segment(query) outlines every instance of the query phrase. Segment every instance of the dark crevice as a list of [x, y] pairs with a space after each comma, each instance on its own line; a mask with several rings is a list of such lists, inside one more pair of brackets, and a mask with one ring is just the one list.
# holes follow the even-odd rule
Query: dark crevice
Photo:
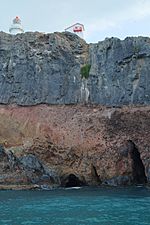
[[136, 146], [133, 141], [129, 140], [128, 141], [128, 147], [130, 156], [132, 160], [132, 170], [133, 182], [136, 184], [143, 184], [147, 183], [147, 178], [145, 173], [145, 169], [144, 165], [140, 156], [140, 152], [139, 152], [137, 147]]
[[95, 181], [98, 183], [101, 183], [101, 181], [96, 169], [96, 168], [92, 163], [91, 168], [91, 173], [92, 177], [94, 180]]

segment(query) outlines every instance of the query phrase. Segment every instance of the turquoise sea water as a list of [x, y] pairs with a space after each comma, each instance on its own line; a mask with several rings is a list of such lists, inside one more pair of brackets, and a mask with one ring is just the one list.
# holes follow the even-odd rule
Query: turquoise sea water
[[77, 189], [65, 189], [46, 191], [0, 191], [0, 225], [52, 225], [93, 225], [97, 224], [102, 225], [150, 225], [150, 189], [139, 187], [133, 188], [86, 188], [75, 190]]

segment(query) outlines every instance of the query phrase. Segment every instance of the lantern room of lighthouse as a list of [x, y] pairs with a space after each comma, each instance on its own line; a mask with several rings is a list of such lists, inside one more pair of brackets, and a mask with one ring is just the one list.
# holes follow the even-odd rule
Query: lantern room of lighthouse
[[10, 34], [11, 34], [15, 35], [19, 33], [23, 33], [24, 32], [23, 27], [22, 27], [20, 18], [17, 16], [13, 19], [13, 22], [9, 30]]
[[83, 35], [85, 28], [84, 30], [84, 25], [79, 23], [75, 23], [77, 24], [74, 24], [71, 26], [65, 29], [65, 31], [71, 32], [77, 34], [80, 38], [84, 38], [84, 33]]

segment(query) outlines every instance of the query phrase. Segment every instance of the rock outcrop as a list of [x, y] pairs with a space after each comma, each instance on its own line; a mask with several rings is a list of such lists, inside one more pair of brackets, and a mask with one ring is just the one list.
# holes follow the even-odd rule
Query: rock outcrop
[[[88, 44], [77, 36], [67, 32], [50, 34], [34, 33], [26, 33], [13, 36], [0, 32], [0, 142], [7, 151], [0, 150], [1, 169], [0, 173], [1, 179], [1, 184], [26, 184], [50, 186], [61, 186], [65, 187], [85, 185], [129, 185], [150, 182], [150, 123], [150, 97], [149, 93], [150, 83], [149, 75], [150, 69], [150, 39], [145, 37], [135, 37], [127, 38], [123, 41], [116, 38], [110, 38], [96, 44]], [[87, 80], [80, 75], [81, 67], [86, 64], [92, 65]]]
[[122, 41], [116, 38], [106, 39], [103, 41], [96, 44], [91, 44], [89, 49], [89, 53], [91, 68], [88, 85], [90, 94], [90, 103], [101, 104], [111, 106], [118, 106], [131, 104], [138, 105], [150, 105], [150, 97], [149, 93], [150, 81], [149, 77], [150, 69], [150, 38], [144, 37], [128, 37]]
[[[96, 44], [88, 44], [77, 36], [68, 32], [62, 33], [47, 34], [37, 33], [27, 33], [13, 36], [0, 32], [0, 103], [5, 104], [15, 103], [19, 105], [35, 105], [43, 103], [48, 104], [73, 104], [85, 102], [112, 106], [118, 106], [132, 104], [137, 104], [148, 105], [150, 101], [149, 89], [150, 85], [149, 75], [150, 71], [149, 63], [150, 59], [150, 39], [145, 37], [129, 37], [122, 41], [116, 38], [107, 39]], [[88, 79], [81, 79], [80, 68], [88, 62], [91, 66], [90, 74]]]
[[[150, 114], [150, 107], [133, 107], [109, 108], [98, 106], [82, 106], [78, 105], [70, 106], [50, 106], [42, 105], [26, 107], [16, 106], [0, 106], [0, 139], [5, 148], [11, 150], [19, 159], [23, 156], [33, 154], [43, 162], [47, 168], [60, 178], [60, 183], [63, 187], [68, 181], [69, 175], [72, 174], [78, 178], [81, 183], [88, 185], [112, 184], [112, 182], [116, 184], [129, 184], [142, 183], [135, 178], [144, 172], [149, 182], [150, 154], [150, 146], [149, 142], [150, 136], [149, 128]], [[137, 146], [132, 149], [126, 140], [131, 140]], [[142, 182], [145, 183], [145, 179], [143, 174]], [[132, 155], [132, 151], [136, 153]], [[33, 158], [29, 158], [29, 162]], [[40, 164], [36, 166], [41, 167]], [[109, 181], [113, 178], [113, 181]]]
[[6, 152], [2, 146], [0, 146], [0, 188], [2, 188], [6, 186], [7, 185], [15, 188], [18, 185], [22, 185], [27, 187], [25, 188], [48, 188], [55, 187], [60, 185], [60, 182], [56, 175], [52, 175], [51, 172], [46, 169], [36, 156], [35, 156], [31, 154], [21, 157], [20, 159], [15, 156], [11, 151]]
[[77, 36], [70, 33], [61, 34], [61, 33], [48, 34], [36, 33], [29, 33], [13, 36], [4, 33], [0, 33], [0, 103], [7, 104], [15, 103], [19, 105], [36, 105], [41, 103], [56, 104], [71, 104], [80, 102], [81, 96], [80, 89], [81, 85], [80, 66], [87, 62], [88, 50], [88, 45], [81, 39]]

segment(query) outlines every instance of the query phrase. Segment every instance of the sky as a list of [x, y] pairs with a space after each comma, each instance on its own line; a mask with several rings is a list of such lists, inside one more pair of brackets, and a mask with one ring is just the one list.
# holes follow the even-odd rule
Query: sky
[[66, 28], [71, 25], [77, 22], [84, 24], [85, 28], [84, 37], [88, 43], [92, 43], [104, 40], [107, 37], [117, 37], [123, 39], [129, 36], [150, 36], [150, 0], [82, 0], [0, 0], [0, 31], [9, 32], [9, 28], [12, 22], [12, 20], [15, 16], [19, 16], [21, 19], [23, 27], [25, 31], [36, 31], [48, 33], [56, 32], [57, 31], [62, 32]]

